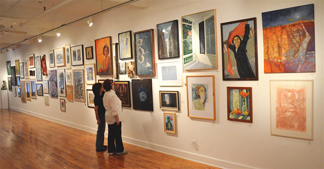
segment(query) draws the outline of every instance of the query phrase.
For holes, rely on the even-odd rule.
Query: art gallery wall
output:
[[[155,58],[158,63],[157,47],[156,24],[177,19],[179,20],[180,45],[182,45],[181,38],[181,16],[216,8],[218,70],[183,72],[183,87],[159,87],[157,76],[152,78],[154,112],[135,111],[131,108],[124,108],[123,137],[125,142],[211,165],[227,168],[323,168],[323,107],[323,83],[323,48],[324,6],[322,0],[303,0],[293,1],[289,0],[271,1],[244,0],[240,1],[205,0],[190,1],[174,0],[172,1],[149,1],[148,8],[122,7],[93,18],[94,24],[90,29],[84,21],[61,29],[61,37],[43,37],[43,42],[29,45],[23,45],[18,49],[1,55],[0,78],[6,81],[6,77],[5,60],[11,60],[12,66],[16,59],[25,61],[30,53],[37,55],[48,54],[48,51],[56,48],[63,47],[68,44],[75,45],[94,46],[94,40],[111,35],[113,42],[117,42],[118,33],[130,30],[134,32],[150,29],[154,29],[155,51]],[[316,61],[316,73],[263,74],[262,12],[309,4],[315,3]],[[270,136],[270,80],[314,80],[313,111],[313,141],[309,141],[275,136]],[[257,33],[259,77],[259,81],[222,81],[222,64],[220,23],[243,19],[257,17]],[[90,132],[95,133],[97,127],[93,109],[87,107],[85,103],[73,102],[67,102],[66,112],[60,112],[59,99],[50,99],[50,107],[44,105],[44,97],[38,97],[26,103],[21,103],[20,99],[10,92],[10,108],[16,110],[69,126]],[[187,98],[185,82],[187,75],[215,75],[215,91],[216,121],[192,119],[187,116]],[[253,95],[253,123],[232,122],[227,120],[227,87],[252,87]],[[177,112],[177,134],[168,134],[164,132],[163,112],[159,107],[159,90],[180,91],[180,112]],[[129,80],[125,75],[121,75],[119,80]],[[85,60],[85,63],[95,63],[95,60]],[[110,78],[110,76],[97,76],[101,79]],[[182,65],[181,59],[171,59],[177,61]],[[82,68],[81,65],[72,69]]]

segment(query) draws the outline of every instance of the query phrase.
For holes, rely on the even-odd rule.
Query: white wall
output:
[[[94,40],[103,37],[112,36],[113,42],[117,42],[118,33],[130,30],[134,32],[154,28],[155,44],[157,44],[156,31],[156,24],[177,19],[181,22],[181,16],[210,9],[216,9],[218,62],[219,69],[215,71],[183,72],[183,79],[184,83],[187,75],[215,75],[216,105],[216,121],[191,119],[187,117],[187,104],[186,87],[158,87],[157,77],[153,77],[154,112],[136,111],[129,108],[124,108],[123,138],[125,142],[141,146],[209,164],[227,168],[323,168],[323,93],[323,47],[323,10],[324,6],[322,0],[286,0],[270,1],[246,0],[236,1],[230,0],[226,1],[220,0],[196,0],[189,1],[175,0],[161,1],[151,1],[147,9],[123,7],[93,18],[94,26],[90,28],[84,23],[77,24],[61,29],[61,38],[43,38],[42,44],[23,45],[17,50],[6,53],[6,60],[1,54],[0,79],[6,79],[5,61],[10,60],[13,64],[15,59],[26,60],[29,53],[35,53],[35,55],[48,54],[48,50],[65,46],[66,44],[90,46],[94,46]],[[316,61],[316,73],[276,74],[263,74],[263,67],[262,12],[308,4],[315,3]],[[270,136],[270,101],[269,80],[301,80],[314,80],[314,133],[314,141],[309,141],[280,137]],[[259,76],[259,81],[222,81],[222,72],[220,23],[243,19],[257,16],[257,29]],[[59,99],[50,99],[50,107],[45,106],[43,97],[39,97],[35,100],[29,101],[25,104],[11,92],[10,97],[11,108],[73,127],[95,133],[96,129],[96,123],[93,109],[87,108],[84,103],[67,103],[67,112],[60,112]],[[227,97],[226,90],[227,86],[252,87],[253,93],[253,124],[233,122],[227,120]],[[180,94],[181,113],[177,113],[177,135],[166,134],[163,130],[163,113],[159,108],[158,90],[178,90]],[[155,57],[158,62],[157,45],[155,45]],[[126,76],[121,76],[121,80],[128,80]]]

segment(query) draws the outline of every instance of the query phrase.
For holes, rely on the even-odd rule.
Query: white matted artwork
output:
[[[181,70],[179,62],[159,62],[158,65],[158,78],[160,86],[182,86],[182,79]]]
[[[66,97],[66,86],[65,73],[65,69],[57,69],[58,85],[58,96],[62,97]]]
[[[64,67],[65,65],[65,48],[63,47],[59,48],[58,48],[54,50],[55,56],[55,60],[57,68],[58,67]]]
[[[72,70],[66,70],[66,85],[72,85],[72,78],[73,80],[72,74]]]
[[[68,70],[72,68],[71,63],[71,53],[70,49],[71,45],[69,44],[67,45],[65,45],[65,50],[66,60],[65,64],[66,62],[66,69],[68,69]]]
[[[43,84],[43,90],[44,94],[48,94],[49,93],[48,86],[48,81],[44,81],[42,82]]]
[[[270,80],[270,97],[271,129],[271,135],[302,139],[309,140],[313,140],[313,80],[300,80],[292,81]]]
[[[96,75],[95,64],[88,64],[84,66],[85,68],[85,80],[86,84],[92,84],[96,83]]]

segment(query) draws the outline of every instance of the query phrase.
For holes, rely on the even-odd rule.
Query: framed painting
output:
[[[44,102],[46,106],[47,106],[51,105],[49,103],[49,96],[44,96]]]
[[[271,125],[271,135],[302,139],[309,140],[313,140],[313,80],[304,80],[306,81],[298,80],[290,81],[270,80],[270,103]]]
[[[74,90],[73,92],[74,96],[74,100],[77,102],[85,102],[85,94],[84,90],[85,92],[84,71],[83,69],[76,69],[78,70],[73,70],[73,82]]]
[[[23,79],[24,79],[24,62],[20,62],[20,78]]]
[[[215,97],[215,79],[214,75],[207,75],[205,76],[187,76],[186,80],[187,92],[187,101],[188,117],[195,118],[211,120],[215,120],[216,118]]]
[[[180,57],[179,42],[178,22],[178,20],[175,20],[171,21],[158,24],[157,23],[157,28],[158,48],[158,53],[159,59],[167,59],[178,58]]]
[[[193,70],[203,70],[216,69],[218,68],[217,55],[217,43],[216,32],[217,32],[215,24],[216,24],[216,9],[205,11],[189,15],[184,16],[181,18],[182,24],[181,22],[182,28],[182,36],[183,66],[184,70],[188,71]]]
[[[20,77],[18,76],[17,75],[16,80],[17,85],[15,86],[20,86]]]
[[[152,83],[152,79],[132,79],[132,89],[133,105],[133,109],[137,110],[152,111],[153,111],[153,102]]]
[[[71,46],[70,44],[66,45],[65,44],[65,48],[66,62],[66,69],[68,70],[72,69],[72,68],[71,61],[72,63],[71,56],[71,48],[70,50]]]
[[[253,121],[253,111],[252,98],[252,88],[250,87],[227,87],[227,119],[231,121],[234,121],[252,123]]]
[[[118,45],[119,47],[118,43],[114,43],[112,46],[113,59],[113,75],[114,79],[119,79],[119,62],[118,49]]]
[[[73,86],[71,85],[66,85],[67,100],[67,101],[72,102],[73,102]]]
[[[18,97],[21,97],[21,88],[19,87],[17,87],[17,93]]]
[[[62,112],[66,112],[66,103],[65,99],[60,98],[60,109]]]
[[[182,74],[180,66],[180,64],[177,60],[176,62],[159,62],[158,65],[158,77],[159,85],[162,86],[182,86]]]
[[[26,95],[28,101],[31,101],[31,92],[30,81],[25,81],[25,85]]]
[[[36,89],[38,97],[39,96],[43,96],[44,95],[43,88],[43,84],[36,84]]]
[[[66,97],[66,82],[65,73],[65,69],[59,69],[57,70],[58,80],[58,96],[61,97]]]
[[[42,84],[43,88],[43,93],[45,94],[49,94],[48,81],[44,81],[42,82],[43,86]]]
[[[40,64],[41,62],[41,67],[42,75],[44,76],[48,76],[47,70],[46,59],[46,55],[44,54],[41,58]]]
[[[96,59],[96,70],[98,75],[112,75],[113,73],[113,68],[112,45],[112,40],[110,36],[99,39],[96,39],[95,41]]]
[[[160,109],[162,110],[175,111],[179,111],[179,92],[177,91],[159,91],[160,103]]]
[[[24,78],[27,79],[29,78],[29,64],[28,66],[29,62],[27,61],[25,61],[24,64]]]
[[[11,91],[12,91],[12,79],[11,81],[12,77],[10,76],[8,76],[8,90]]]
[[[34,63],[35,55],[34,54],[30,54],[28,57],[29,64],[29,68],[33,68],[36,66],[34,65],[35,61]]]
[[[114,84],[114,89],[116,93],[116,94],[119,98],[121,100],[123,108],[124,107],[131,107],[130,89],[130,82],[128,81],[115,81]]]
[[[176,134],[176,114],[174,113],[165,113],[163,114],[164,116],[164,131],[167,133]]]
[[[73,46],[70,48],[71,52],[72,66],[75,66],[84,65],[84,59],[83,52],[84,54],[83,49],[83,45],[76,45],[78,46]]]
[[[135,53],[136,71],[136,75],[141,76],[155,76],[155,61],[154,42],[154,33],[153,29],[149,29],[151,30],[146,30],[139,32],[134,33],[135,49]]]
[[[315,40],[314,17],[314,4],[305,5],[262,13],[263,36],[264,58],[264,73],[292,73],[311,72],[315,72],[316,65],[315,64]],[[299,12],[303,11],[302,16]]]
[[[87,64],[83,67],[85,67],[85,76],[86,76],[85,80],[86,84],[94,84],[96,81],[96,77],[95,64]]]
[[[72,85],[73,78],[72,75],[72,70],[66,70],[66,85]]]
[[[55,63],[54,50],[50,50],[49,53],[49,67],[51,68],[55,68]]]
[[[42,74],[41,60],[41,56],[36,56],[35,59],[35,64],[36,78],[37,81],[42,81],[42,76],[43,72]]]
[[[12,81],[12,86],[16,86],[17,85],[16,80],[16,73],[15,66],[11,66],[11,81],[12,79],[11,83]]]
[[[133,58],[132,53],[132,31],[128,31],[120,33],[118,35],[119,53],[119,59],[122,60],[132,59]]]
[[[119,64],[119,74],[121,75],[125,75],[126,73],[126,62],[122,62],[120,63]]]
[[[56,67],[64,67],[65,65],[65,47],[61,47],[61,48],[54,49],[55,59]]]
[[[16,75],[20,75],[20,62],[18,58],[16,61],[15,59],[15,69]]]
[[[33,79],[31,82],[30,80],[30,88],[31,98],[33,99],[37,99],[37,96],[36,83]]]
[[[58,98],[58,94],[57,81],[57,70],[49,70],[48,81],[48,86],[49,94],[51,98]]]
[[[90,108],[94,108],[95,107],[94,100],[95,97],[94,94],[91,89],[87,89],[86,93],[87,91],[87,106]]]
[[[35,79],[36,73],[35,69],[30,69],[32,70],[29,70],[30,79]]]
[[[20,86],[21,92],[21,101],[22,103],[26,103],[27,102],[27,98],[26,87],[25,81],[22,81]]]
[[[93,46],[90,46],[85,48],[86,55],[86,59],[93,59]]]
[[[135,76],[135,62],[131,61],[130,61],[125,64],[127,64],[126,68],[128,77],[130,78],[134,78]]]
[[[11,61],[6,61],[7,75],[11,75]]]
[[[223,76],[223,80],[258,80],[258,59],[257,52],[258,54],[257,45],[257,39],[256,32],[257,34],[256,21],[256,17],[247,19],[229,22],[223,23],[221,24],[222,46],[222,59],[223,71],[222,69]]]

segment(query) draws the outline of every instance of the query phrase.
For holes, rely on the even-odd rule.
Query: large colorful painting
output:
[[[37,81],[42,81],[42,73],[43,75],[42,71],[41,60],[41,56],[36,56],[35,59],[36,78]]]
[[[222,40],[222,49],[223,76],[223,80],[258,80],[258,60],[257,53],[256,18],[252,18],[224,23],[221,24]]]
[[[62,97],[66,97],[66,80],[65,69],[59,69],[57,70],[58,80],[58,96]]]
[[[130,85],[129,81],[115,81],[114,83],[114,87],[116,94],[122,102],[122,106],[125,107],[131,107],[130,90]]]
[[[100,75],[112,75],[113,73],[113,66],[112,47],[112,40],[110,36],[105,38],[97,39],[95,41],[96,61],[96,66],[97,74]]]
[[[55,98],[59,97],[58,96],[57,80],[57,70],[49,70],[48,82],[48,86],[49,92],[50,97]]]
[[[188,15],[182,17],[182,30],[183,64],[183,68],[188,71],[192,70],[196,70],[217,69],[218,67],[217,56],[216,39],[217,41],[216,34],[216,10],[215,9]]]
[[[159,59],[165,59],[178,58],[180,57],[179,44],[179,39],[178,24],[178,20],[174,20],[168,22],[157,24],[157,29],[158,47],[158,51]]]
[[[176,114],[174,113],[164,113],[164,130],[166,133],[170,133],[175,134],[176,132]]]
[[[315,72],[315,41],[314,18],[314,4],[310,4],[308,5],[300,6],[262,13],[263,31],[264,60],[264,73],[288,73],[311,72]]]
[[[271,103],[270,107],[271,117],[271,134],[274,135],[288,137],[310,140],[314,139],[313,138],[313,81],[310,80],[306,81],[270,81],[270,85]]]
[[[85,102],[85,89],[84,82],[85,84],[84,79],[84,71],[83,69],[79,69],[77,70],[73,70],[73,79],[74,93],[73,91],[74,96],[74,100],[78,102]]]
[[[132,59],[133,58],[132,53],[132,31],[128,31],[120,33],[118,35],[119,53],[119,56],[120,60]]]
[[[72,66],[77,66],[82,65],[84,64],[83,45],[76,45],[78,46],[73,46],[70,48],[71,52],[71,56],[72,62],[71,61]]]
[[[155,61],[154,42],[154,33],[153,29],[149,29],[151,30],[147,30],[139,32],[134,33],[135,49],[135,54],[136,70],[136,74],[139,76],[155,76]]]
[[[227,87],[227,114],[228,120],[233,121],[245,122],[252,123],[253,119],[252,108],[252,88],[250,87]]]
[[[204,76],[187,76],[186,80],[187,84],[187,102],[188,116],[192,118],[199,118],[204,119],[215,120],[216,118],[215,97],[215,86],[214,75],[208,75]]]
[[[133,109],[138,110],[153,111],[153,102],[152,83],[152,79],[132,79],[132,89],[133,105]]]

